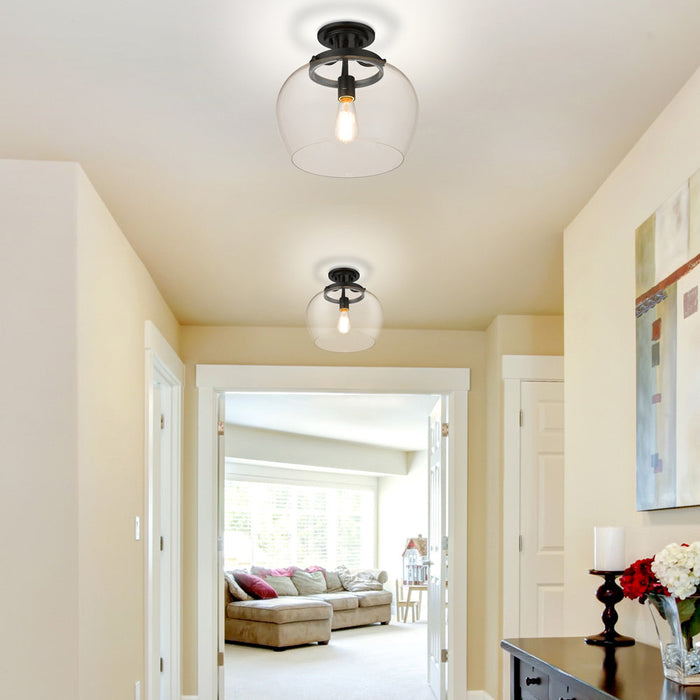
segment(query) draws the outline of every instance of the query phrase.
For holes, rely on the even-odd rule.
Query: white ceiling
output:
[[[79,161],[182,323],[302,326],[306,303],[321,287],[327,261],[363,260],[370,273],[363,279],[383,303],[387,328],[483,329],[497,313],[560,313],[562,309],[562,230],[700,64],[700,2],[696,0],[381,0],[374,2],[287,0],[168,2],[161,0],[36,0],[4,3],[0,16],[0,157]],[[377,38],[372,48],[412,79],[421,105],[414,143],[403,166],[392,173],[360,180],[325,179],[299,171],[292,166],[275,126],[275,96],[287,76],[321,49],[314,36],[320,24],[339,19],[357,19],[374,25]]]
[[[428,438],[428,416],[438,397],[426,395],[401,395],[319,394],[291,394],[231,393],[226,395],[225,415],[227,422],[244,426],[393,448],[405,451],[425,450]]]

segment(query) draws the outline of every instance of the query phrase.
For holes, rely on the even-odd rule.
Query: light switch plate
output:
[[[137,541],[141,539],[140,518],[141,517],[137,516],[135,518],[135,540],[138,540]]]
[[[141,688],[140,681],[136,681],[135,683],[134,694],[134,700],[141,700]]]

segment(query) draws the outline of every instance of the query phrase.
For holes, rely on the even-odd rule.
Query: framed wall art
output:
[[[636,229],[636,350],[637,380],[636,491],[637,511],[700,505],[700,316],[698,294],[700,283],[700,171],[698,171],[645,221]]]

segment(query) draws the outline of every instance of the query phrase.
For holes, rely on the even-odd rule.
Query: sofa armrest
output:
[[[228,583],[225,577],[223,582],[224,598],[224,610],[228,605],[235,600],[232,595],[229,588]]]

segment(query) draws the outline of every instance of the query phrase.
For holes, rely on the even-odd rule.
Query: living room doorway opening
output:
[[[388,599],[394,597],[404,578],[402,555],[408,541],[428,532],[429,434],[428,415],[439,397],[430,395],[275,393],[228,393],[225,398],[223,505],[223,567],[229,577],[237,570],[251,573],[269,582],[279,595],[280,605],[285,607],[290,596],[308,594],[305,588],[295,592],[293,582],[305,587],[303,570],[322,568],[315,596],[341,609],[355,600],[355,594],[336,590],[335,570],[384,571],[387,577],[382,586]],[[378,617],[354,617],[347,611],[334,614],[331,650],[311,646],[304,650],[294,646],[293,653],[327,677],[326,685],[337,682],[340,695],[356,660],[371,652],[374,660],[364,666],[364,676],[374,673],[373,688],[380,687],[389,670],[404,665],[401,681],[410,697],[432,697],[427,686],[427,603],[419,586],[413,586],[412,616],[406,616],[407,624],[417,627],[400,636],[378,626],[360,627],[371,620],[398,622],[394,602]],[[262,668],[282,673],[289,692],[290,668],[267,648],[246,648],[237,643],[225,646],[225,693],[227,700],[244,696],[253,688]],[[229,620],[224,610],[226,641],[267,643],[263,638],[250,638],[252,621]],[[251,612],[246,606],[232,606],[231,614],[247,615]],[[289,565],[303,569],[292,577]],[[422,604],[414,623],[419,594]],[[401,661],[396,658],[400,641]]]
[[[219,480],[225,470],[224,423],[217,424],[217,413],[226,391],[243,392],[381,394],[430,394],[443,396],[451,421],[450,450],[445,452],[445,484],[450,486],[446,525],[450,533],[452,551],[464,552],[464,557],[453,557],[450,562],[450,597],[448,605],[451,623],[446,635],[451,657],[459,659],[458,664],[446,664],[450,697],[460,697],[466,690],[466,635],[466,519],[467,393],[469,386],[469,371],[464,369],[216,366],[197,366],[199,412],[198,529],[198,688],[200,696],[223,697],[223,686],[219,689],[219,681],[223,674],[217,674],[217,658],[223,649],[223,639],[218,643],[219,618],[216,592],[222,593],[223,539],[217,544],[220,518],[216,508]],[[439,697],[447,697],[442,687]],[[447,435],[444,425],[442,435]]]

